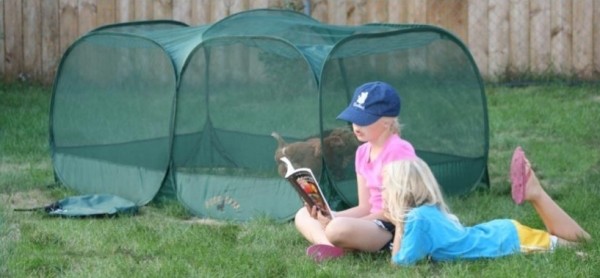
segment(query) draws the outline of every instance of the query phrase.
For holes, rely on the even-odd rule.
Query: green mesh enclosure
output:
[[[236,14],[210,25],[191,27],[172,21],[135,22],[101,27],[80,38],[63,56],[54,87],[50,134],[53,163],[57,178],[67,186],[83,193],[108,193],[122,196],[141,205],[148,203],[160,192],[173,194],[195,216],[241,221],[262,215],[284,221],[291,219],[302,203],[290,185],[278,175],[274,155],[278,143],[270,134],[277,131],[289,143],[314,138],[321,140],[323,169],[319,178],[332,205],[338,209],[357,204],[357,198],[353,159],[355,146],[342,150],[326,143],[333,130],[348,129],[348,124],[334,119],[350,100],[355,87],[363,83],[375,80],[387,81],[399,90],[403,105],[400,117],[403,127],[402,136],[413,143],[419,155],[429,163],[447,194],[465,194],[482,184],[487,184],[488,126],[484,88],[477,68],[464,44],[447,31],[433,26],[372,24],[360,26],[334,26],[321,23],[303,14],[282,10],[253,10]]]

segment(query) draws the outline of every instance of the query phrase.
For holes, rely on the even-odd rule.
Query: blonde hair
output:
[[[395,223],[403,223],[406,215],[413,208],[423,205],[435,205],[451,219],[458,222],[457,217],[450,213],[449,209],[444,200],[442,192],[438,183],[428,165],[421,158],[414,158],[416,159],[402,160],[391,162],[385,166],[383,178],[383,192],[384,206],[387,214],[386,217]]]
[[[401,138],[401,125],[398,117],[382,117],[388,119],[389,119],[389,129],[391,134],[397,133]]]

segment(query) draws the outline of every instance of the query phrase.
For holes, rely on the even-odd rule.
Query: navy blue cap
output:
[[[378,81],[363,84],[356,89],[352,99],[348,107],[337,116],[337,119],[350,122],[360,126],[366,126],[373,123],[383,116],[390,117],[397,117],[400,112],[401,102],[400,97],[396,90],[390,85],[384,82]]]

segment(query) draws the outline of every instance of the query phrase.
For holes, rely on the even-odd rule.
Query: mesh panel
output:
[[[319,117],[318,94],[313,73],[301,54],[283,41],[267,38],[221,38],[207,41],[192,54],[182,76],[179,92],[174,145],[174,161],[179,199],[195,213],[221,218],[245,219],[254,214],[263,214],[278,218],[289,219],[301,205],[295,192],[276,172],[274,157],[277,141],[270,135],[274,130],[287,138],[290,142],[312,136],[319,136]],[[198,195],[191,192],[202,193],[204,202],[198,202]]]
[[[55,87],[52,111],[53,158],[57,174],[65,184],[85,193],[111,193],[125,197],[139,204],[149,202],[160,187],[166,171],[170,154],[170,123],[172,117],[175,77],[171,61],[162,49],[150,41],[130,36],[116,35],[96,35],[81,39],[63,59]]]
[[[461,45],[446,34],[436,29],[422,27],[406,32],[398,32],[392,35],[365,35],[339,45],[331,55],[325,66],[322,79],[323,111],[323,118],[325,129],[333,129],[341,124],[334,120],[336,115],[347,105],[355,88],[366,81],[379,80],[388,82],[398,90],[402,100],[401,114],[402,136],[412,143],[420,156],[429,164],[447,194],[463,194],[468,192],[481,181],[487,170],[487,154],[488,148],[487,119],[485,97],[477,69],[470,59],[469,55]],[[334,185],[347,202],[352,204],[357,202],[356,190],[352,171],[346,170],[347,175],[335,178]]]

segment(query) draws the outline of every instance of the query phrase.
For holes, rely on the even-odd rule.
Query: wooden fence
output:
[[[257,8],[291,8],[303,12],[309,11],[311,16],[325,23],[354,25],[372,22],[407,23],[423,23],[441,26],[451,31],[463,40],[470,49],[484,78],[492,79],[523,74],[565,75],[585,79],[600,80],[600,0],[64,0],[63,0],[0,0],[0,74],[4,81],[27,79],[48,84],[52,83],[62,55],[78,37],[99,26],[112,23],[156,19],[173,19],[193,25],[212,23],[234,13]]]

